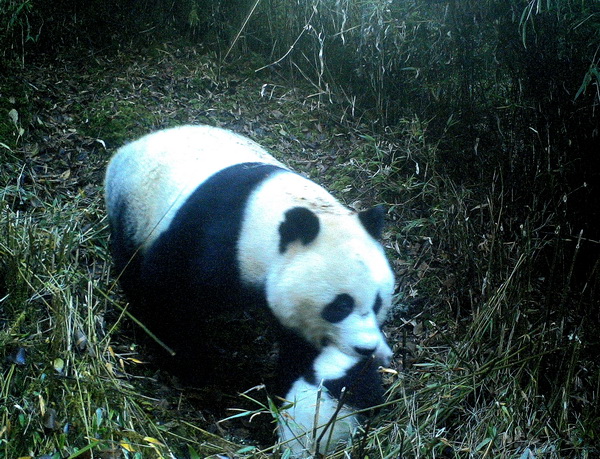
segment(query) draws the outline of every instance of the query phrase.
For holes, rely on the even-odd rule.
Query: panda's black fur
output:
[[[247,198],[254,187],[267,177],[282,170],[276,166],[260,164],[243,164],[230,167],[213,175],[189,197],[177,213],[169,228],[163,232],[145,254],[140,273],[141,288],[146,292],[152,291],[165,292],[168,300],[173,291],[179,291],[178,295],[198,299],[194,304],[180,304],[184,309],[177,312],[179,316],[191,317],[198,314],[197,306],[201,305],[208,309],[225,307],[230,308],[238,304],[242,297],[251,298],[250,304],[264,306],[263,294],[242,283],[236,259],[236,243]],[[164,311],[163,305],[156,304],[157,309]],[[195,273],[202,272],[201,278]]]
[[[377,371],[381,364],[370,357],[358,361],[351,367],[347,371],[345,375],[338,378],[323,381],[322,383],[334,399],[342,399],[344,403],[356,409],[361,410],[377,406],[383,402],[383,398],[384,392],[380,375]],[[320,384],[313,370],[311,371],[312,379],[307,380],[314,384]]]

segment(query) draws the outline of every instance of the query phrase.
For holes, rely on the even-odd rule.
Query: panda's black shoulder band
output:
[[[301,241],[305,246],[314,240],[318,234],[320,226],[319,220],[315,213],[304,207],[295,207],[285,212],[285,218],[279,227],[280,239],[279,249],[280,253],[284,253],[290,243],[297,241]]]

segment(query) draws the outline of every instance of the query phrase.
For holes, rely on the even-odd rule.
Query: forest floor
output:
[[[256,451],[254,446],[243,447],[244,442],[261,441],[264,448],[274,439],[253,429],[248,416],[226,423],[218,422],[221,415],[201,409],[207,393],[186,387],[160,370],[137,340],[122,310],[126,303],[114,281],[108,249],[108,231],[104,212],[102,182],[107,161],[119,146],[150,131],[186,123],[203,123],[227,128],[255,139],[287,164],[325,186],[350,207],[362,209],[382,200],[373,177],[382,171],[373,162],[381,145],[372,136],[369,124],[330,109],[329,95],[320,93],[306,81],[289,82],[271,69],[254,72],[265,64],[251,59],[222,64],[214,55],[199,53],[195,47],[166,44],[151,48],[128,47],[119,52],[99,54],[63,54],[50,58],[40,56],[15,74],[1,79],[0,109],[10,115],[0,125],[0,147],[5,158],[3,205],[12,216],[32,215],[27,231],[59,237],[74,231],[80,233],[65,250],[70,267],[62,266],[49,253],[27,263],[47,266],[46,278],[33,272],[23,299],[36,312],[20,312],[17,302],[0,304],[0,320],[11,327],[3,337],[8,363],[22,373],[4,380],[3,389],[21,409],[18,418],[12,409],[2,413],[7,425],[22,425],[23,444],[13,441],[13,452],[23,456],[59,457],[74,447],[80,457],[91,457],[81,442],[105,458],[119,458],[141,451],[163,454],[167,451],[181,451],[190,457],[200,457],[211,451]],[[415,287],[431,263],[424,261],[427,241],[405,238],[393,211],[384,243],[402,286],[396,298],[421,307]],[[126,427],[115,419],[135,416],[137,408],[110,408],[110,396],[102,395],[105,404],[88,404],[89,413],[73,406],[80,395],[68,381],[104,371],[121,394],[139,401],[146,418],[160,426],[161,437],[152,428],[142,433],[132,420]],[[388,385],[402,376],[425,336],[418,320],[402,320],[403,309],[397,308],[386,330],[397,356],[386,379]],[[220,394],[231,407],[240,406],[253,395]],[[55,251],[61,241],[35,247],[36,252]],[[0,287],[0,297],[11,294],[11,281]],[[38,381],[33,386],[23,383],[20,394],[15,385],[28,379]],[[37,373],[49,374],[56,381],[46,384]],[[7,244],[4,256],[15,255],[18,249]],[[92,326],[83,310],[93,306]],[[37,289],[30,284],[41,277],[45,279]],[[58,282],[57,271],[70,271]],[[94,418],[88,422],[76,421],[78,416]],[[23,319],[16,326],[14,320],[20,313]],[[267,420],[267,430],[272,429],[272,420]],[[6,278],[11,267],[3,267]],[[88,363],[75,365],[77,359]],[[99,446],[102,437],[108,441]]]

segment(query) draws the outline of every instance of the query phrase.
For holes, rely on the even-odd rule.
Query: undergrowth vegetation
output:
[[[398,278],[397,304],[385,328],[397,357],[384,375],[388,391],[385,406],[339,457],[585,457],[599,456],[600,388],[599,336],[600,236],[596,224],[600,206],[598,148],[600,8],[594,0],[392,2],[384,0],[235,1],[137,2],[119,2],[113,16],[107,15],[105,2],[91,2],[83,9],[68,1],[55,9],[29,1],[6,0],[0,18],[4,60],[0,71],[0,457],[205,457],[216,453],[261,457],[272,453],[273,406],[260,386],[242,396],[219,394],[221,404],[239,411],[215,414],[203,406],[219,389],[191,390],[165,375],[137,341],[132,319],[112,273],[101,185],[106,161],[121,143],[154,129],[185,123],[205,123],[227,127],[254,138],[287,163],[328,187],[339,199],[358,209],[383,201],[388,207],[388,224],[383,241]],[[266,425],[255,439],[258,419]],[[70,43],[77,52],[60,49]]]

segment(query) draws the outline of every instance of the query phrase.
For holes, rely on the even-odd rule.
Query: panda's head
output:
[[[331,344],[350,356],[364,356],[375,355],[382,363],[388,363],[392,353],[380,328],[391,305],[394,283],[393,273],[378,241],[383,227],[383,210],[378,207],[360,213],[316,211],[303,207],[294,207],[286,212],[279,229],[281,262],[271,270],[266,286],[267,300],[274,313],[283,324],[299,333],[319,349]]]

